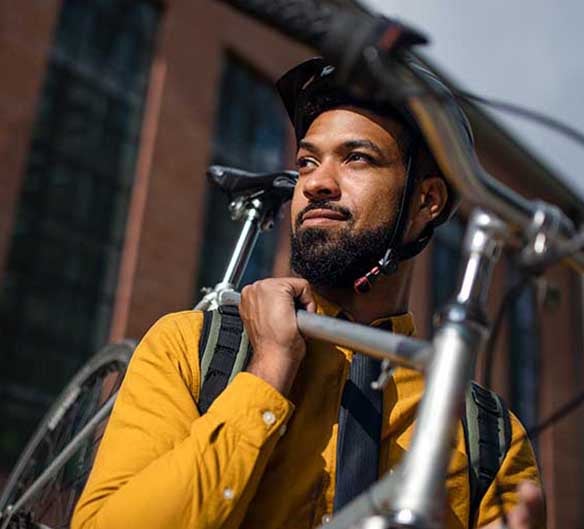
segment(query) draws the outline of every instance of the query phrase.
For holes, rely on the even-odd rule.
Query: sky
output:
[[[547,0],[492,0],[485,2],[461,0],[361,0],[372,8],[389,16],[396,17],[420,30],[430,38],[430,45],[420,48],[443,71],[463,88],[484,96],[501,99],[548,114],[584,132],[584,32],[581,27],[584,14],[584,3],[580,0],[560,0],[554,3]],[[503,124],[525,145],[584,199],[584,148],[564,137],[521,119],[494,111],[495,118]]]

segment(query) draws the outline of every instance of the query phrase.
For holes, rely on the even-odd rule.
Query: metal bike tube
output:
[[[323,340],[337,345],[354,349],[382,360],[385,359],[389,360],[395,365],[405,366],[422,371],[426,369],[428,363],[433,353],[432,344],[426,341],[339,319],[312,313],[299,309],[296,314],[298,327],[302,334],[307,337]],[[241,297],[240,293],[230,292],[226,304],[238,305]]]
[[[506,235],[506,225],[493,215],[477,209],[471,217],[464,242],[464,248],[467,260],[462,276],[456,301],[446,309],[443,322],[437,332],[434,341],[434,355],[427,374],[426,388],[423,397],[411,446],[399,470],[400,486],[391,502],[390,527],[431,528],[440,527],[445,499],[445,480],[453,442],[466,387],[472,375],[476,355],[481,349],[489,331],[483,315],[485,298],[490,282],[492,270],[500,254],[501,247]]]
[[[410,450],[399,473],[402,479],[402,486],[391,503],[392,513],[391,521],[399,527],[434,528],[441,527],[443,506],[445,499],[444,483],[451,452],[452,442],[466,385],[471,377],[475,351],[482,346],[487,331],[479,326],[447,322],[437,334],[434,343],[436,355],[429,369],[430,374],[418,417],[414,436]]]
[[[425,370],[433,352],[431,344],[425,341],[338,319],[311,313],[300,309],[297,313],[298,328],[304,336],[324,340],[334,344],[353,349],[377,358],[390,360],[393,365],[407,366],[421,371]]]
[[[232,291],[238,287],[247,266],[249,259],[254,248],[261,230],[262,213],[261,212],[262,204],[260,203],[251,207],[245,212],[245,219],[241,231],[222,279],[194,308],[196,310],[208,310],[216,308],[220,304],[218,299],[222,293]]]
[[[244,273],[252,251],[257,241],[260,231],[260,214],[257,208],[250,208],[245,215],[245,220],[237,242],[221,283],[234,289],[238,287]]]

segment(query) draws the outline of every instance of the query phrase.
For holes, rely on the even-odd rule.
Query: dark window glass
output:
[[[539,360],[539,325],[538,320],[535,288],[529,285],[513,301],[508,311],[509,333],[510,379],[510,407],[518,416],[527,428],[536,425],[538,412]]]
[[[30,154],[16,218],[12,244],[0,295],[2,350],[0,357],[0,459],[5,462],[13,459],[46,406],[87,356],[103,345],[107,337],[130,192],[132,186],[141,120],[160,10],[157,4],[147,1],[105,0],[63,0],[31,142]]]
[[[283,109],[272,84],[261,77],[254,70],[232,55],[227,55],[224,61],[216,119],[213,150],[213,163],[255,171],[269,171],[283,168],[287,125]],[[221,279],[239,232],[242,225],[231,220],[227,209],[228,201],[225,195],[217,188],[210,188],[208,192],[206,225],[201,258],[198,286],[213,286]],[[242,282],[244,284],[269,275],[272,268],[278,230],[277,226],[272,230],[261,235],[250,260]],[[199,300],[200,294],[198,289],[194,297]]]
[[[433,314],[444,306],[454,295],[456,290],[457,282],[462,262],[462,244],[464,233],[464,225],[458,217],[455,217],[435,230],[432,252],[432,312]]]

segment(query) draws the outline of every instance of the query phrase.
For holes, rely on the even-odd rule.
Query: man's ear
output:
[[[440,214],[446,205],[448,198],[448,189],[443,178],[436,176],[429,177],[420,182],[420,191],[421,195],[420,200],[420,208],[428,208],[428,215],[431,217],[430,220],[435,220]]]
[[[446,205],[448,198],[448,189],[443,179],[438,176],[429,176],[421,181],[418,185],[417,191],[415,194],[411,212],[411,221],[410,232],[414,239],[421,234],[428,223],[436,219],[440,214]]]

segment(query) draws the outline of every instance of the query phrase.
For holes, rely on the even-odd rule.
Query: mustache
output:
[[[339,213],[344,216],[346,220],[352,219],[352,215],[350,210],[344,207],[338,205],[326,199],[319,199],[311,202],[301,211],[297,215],[295,221],[295,228],[298,228],[302,222],[304,215],[309,212],[313,210],[322,209],[327,209]]]

